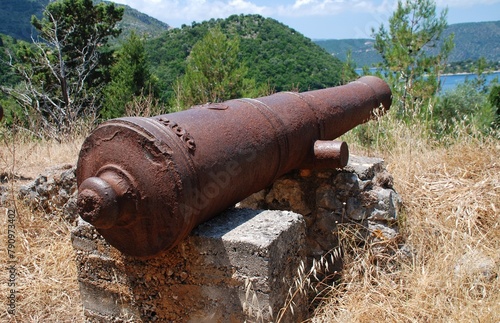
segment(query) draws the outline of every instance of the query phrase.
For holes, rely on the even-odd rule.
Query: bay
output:
[[[472,80],[477,78],[477,74],[467,73],[462,74],[446,74],[441,76],[441,92],[445,92],[454,89],[458,84],[463,83],[467,80]],[[494,79],[500,80],[500,71],[489,73],[485,73],[486,85],[490,84]]]
[[[450,90],[454,89],[459,84],[464,83],[467,79],[472,80],[476,78],[478,74],[470,73],[462,73],[460,74],[445,74],[441,76],[441,88],[440,92],[443,93]],[[485,73],[486,85],[490,84],[495,79],[500,82],[500,71]],[[362,68],[356,68],[355,70],[358,75],[363,75]],[[374,74],[377,70],[377,68],[370,68],[369,71]]]

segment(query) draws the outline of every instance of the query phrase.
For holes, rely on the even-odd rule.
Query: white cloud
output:
[[[309,4],[312,2],[316,2],[313,0],[296,0],[296,2],[294,3],[292,7],[295,9],[299,9],[299,8]]]
[[[475,1],[467,0],[437,0],[435,4],[439,7],[466,7],[491,4],[500,3],[500,0],[473,0]]]
[[[376,1],[372,0],[368,1],[364,0],[353,0],[349,1],[341,0],[296,0],[293,4],[287,5],[281,5],[273,8],[274,13],[281,16],[291,16],[295,17],[308,16],[324,16],[341,14],[345,12],[372,13],[376,13],[385,12],[394,8],[396,2],[393,0]]]
[[[199,22],[213,18],[224,18],[234,14],[257,14],[278,19],[282,18],[317,17],[334,16],[354,14],[369,14],[375,17],[377,21],[386,20],[395,9],[398,0],[279,0],[275,1],[257,0],[113,0],[117,2],[126,4],[142,12],[168,23],[174,22],[189,23],[195,21]],[[500,0],[437,0],[438,7],[463,7],[469,5],[475,5],[500,3]]]
[[[268,16],[298,17],[305,16],[322,16],[339,14],[343,12],[351,10],[369,12],[379,12],[388,7],[387,3],[395,4],[395,1],[383,0],[381,4],[375,4],[381,0],[310,0],[280,1],[274,2],[258,0],[144,0],[113,0],[116,2],[126,4],[133,8],[152,16],[167,22],[172,19],[180,19],[194,21],[199,21],[214,18],[226,17],[232,14],[260,14]],[[263,6],[257,3],[265,3]]]
[[[226,17],[232,14],[265,14],[269,11],[267,7],[258,5],[251,1],[241,0],[189,0],[185,1],[177,0],[114,0],[115,2],[125,4],[135,9],[168,23],[170,20],[201,21],[213,18],[219,18]]]

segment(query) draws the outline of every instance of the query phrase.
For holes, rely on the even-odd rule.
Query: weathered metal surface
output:
[[[347,165],[349,157],[349,152],[347,143],[342,141],[330,140],[317,140],[314,144],[313,149],[313,153],[310,160],[308,160],[300,166],[300,168],[307,169],[329,169],[342,168]]]
[[[149,118],[133,117],[114,119],[101,124],[83,143],[77,166],[77,180],[79,187],[78,207],[82,218],[95,226],[108,242],[123,252],[135,256],[149,256],[177,245],[196,226],[255,192],[271,184],[275,179],[292,170],[304,167],[345,165],[348,154],[346,143],[330,144],[321,141],[334,139],[358,125],[369,120],[376,108],[388,109],[391,103],[391,92],[386,83],[375,77],[363,77],[357,81],[338,87],[301,93],[280,93],[256,99],[240,99],[194,107],[185,111]]]

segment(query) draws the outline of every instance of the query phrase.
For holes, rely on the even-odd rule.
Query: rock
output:
[[[364,180],[370,179],[374,178],[375,174],[384,171],[384,163],[383,159],[379,158],[367,157],[352,155],[350,155],[348,165],[343,170],[354,173],[358,175],[359,179]]]
[[[402,202],[400,197],[394,190],[390,189],[381,188],[376,190],[377,196],[377,203],[370,215],[367,219],[374,221],[395,221],[397,218],[397,213],[401,206]]]
[[[325,170],[317,171],[313,170],[290,172],[275,182],[272,186],[257,193],[245,200],[242,204],[246,207],[269,209],[289,210],[304,215],[308,233],[307,237],[308,253],[309,257],[316,257],[325,253],[338,246],[337,225],[341,223],[355,223],[360,237],[365,238],[370,235],[370,228],[390,240],[397,234],[397,230],[393,227],[402,203],[400,197],[393,188],[393,178],[386,170],[382,159],[355,156],[351,156],[349,163],[344,169]]]
[[[361,221],[366,219],[367,217],[368,209],[364,208],[361,202],[358,198],[354,197],[349,197],[346,204],[346,213],[349,218],[356,221]]]
[[[331,185],[323,184],[317,188],[316,193],[316,207],[328,210],[338,214],[342,214],[345,207],[345,204],[336,197],[335,190],[332,190]]]
[[[7,186],[1,185],[0,186],[0,206],[6,205],[7,204],[10,197],[9,191]]]
[[[75,167],[68,164],[64,164],[47,169],[45,173],[40,175],[31,182],[26,185],[21,186],[19,190],[19,197],[34,209],[41,209],[47,214],[61,213],[67,221],[74,222],[77,216],[76,211],[76,197],[77,189]]]
[[[479,250],[473,249],[462,256],[454,268],[454,273],[458,276],[463,276],[474,277],[487,280],[492,280],[497,276],[499,267],[493,258],[486,255]]]
[[[286,178],[279,179],[273,184],[271,189],[265,198],[265,200],[269,209],[280,210],[289,210],[305,216],[311,213],[311,210],[307,204],[304,191],[301,187],[299,181],[284,177]]]

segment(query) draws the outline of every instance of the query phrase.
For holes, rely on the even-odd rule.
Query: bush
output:
[[[487,93],[484,89],[480,88],[478,83],[473,80],[468,80],[463,83],[457,85],[455,89],[446,92],[440,96],[432,112],[432,122],[431,126],[434,133],[438,138],[445,134],[449,134],[455,131],[457,127],[474,128],[485,134],[491,129],[495,119],[495,113],[488,99]]]
[[[492,86],[489,96],[489,102],[491,105],[495,113],[495,127],[499,128],[500,124],[500,85],[496,84],[497,85]]]

